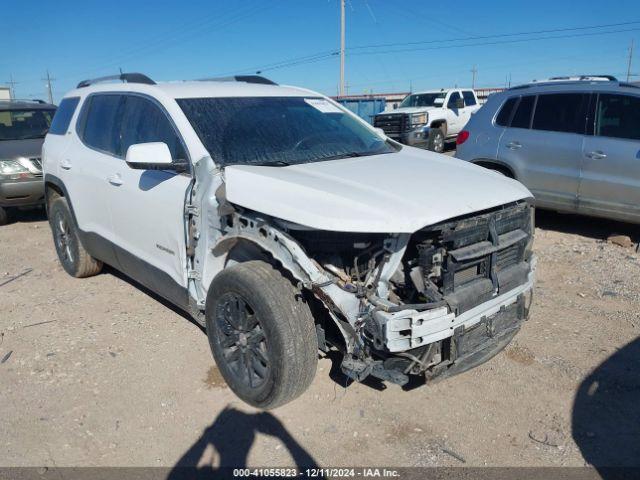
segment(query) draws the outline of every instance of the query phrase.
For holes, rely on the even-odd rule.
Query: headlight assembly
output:
[[[29,169],[22,164],[19,159],[11,160],[5,159],[0,161],[0,176],[11,179],[25,178],[33,176]]]
[[[425,125],[427,122],[428,117],[427,113],[418,113],[416,114],[412,114],[411,119],[411,125],[414,127]]]

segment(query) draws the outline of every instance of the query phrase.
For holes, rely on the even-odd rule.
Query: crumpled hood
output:
[[[236,165],[225,167],[226,199],[232,203],[271,216],[320,230],[381,233],[412,233],[424,227],[455,217],[531,197],[531,193],[520,183],[491,171],[451,157],[405,146],[400,152],[396,153],[281,167]]]
[[[413,113],[419,113],[428,112],[437,109],[441,109],[442,107],[433,106],[431,107],[409,107],[397,108],[393,110],[381,112],[376,115],[388,115],[402,113],[412,114]]]

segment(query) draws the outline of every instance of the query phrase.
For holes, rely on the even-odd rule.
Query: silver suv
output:
[[[471,119],[466,128],[458,137],[457,157],[498,171],[523,183],[534,194],[537,205],[546,208],[631,222],[640,223],[640,87],[620,82],[609,76],[583,76],[579,77],[563,77],[516,87],[490,97],[485,105]]]
[[[6,224],[9,220],[13,209],[20,207],[39,205],[44,204],[44,184],[42,179],[41,148],[55,112],[56,107],[39,100],[34,101],[4,100],[0,102],[0,225]]]

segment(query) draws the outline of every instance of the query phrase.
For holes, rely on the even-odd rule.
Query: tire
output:
[[[318,358],[318,345],[314,322],[310,309],[290,282],[267,262],[254,260],[232,266],[222,271],[215,277],[208,291],[206,306],[206,322],[208,339],[217,366],[228,385],[237,396],[250,405],[263,409],[271,409],[289,402],[303,393],[311,383],[315,375]]]
[[[68,205],[64,197],[57,197],[51,203],[49,207],[49,220],[53,236],[55,246],[59,260],[65,271],[70,275],[77,278],[83,278],[97,275],[101,270],[103,265],[102,262],[90,256],[82,245]]]
[[[441,154],[444,150],[445,140],[443,131],[439,128],[432,128],[429,132],[428,140],[427,145],[427,149]]]
[[[0,226],[9,224],[10,223],[12,218],[11,213],[8,209],[1,207],[0,208]]]

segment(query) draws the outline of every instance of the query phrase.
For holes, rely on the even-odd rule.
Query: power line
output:
[[[609,24],[605,24],[585,26],[560,28],[544,30],[521,32],[489,35],[465,37],[450,39],[439,39],[419,41],[381,44],[359,45],[350,47],[350,50],[401,46],[418,45],[425,44],[459,42],[477,40],[483,40],[495,38],[500,38],[516,36],[530,35],[534,35],[572,31],[588,30],[600,28],[607,28],[640,24],[640,20],[635,21],[623,22]]]

